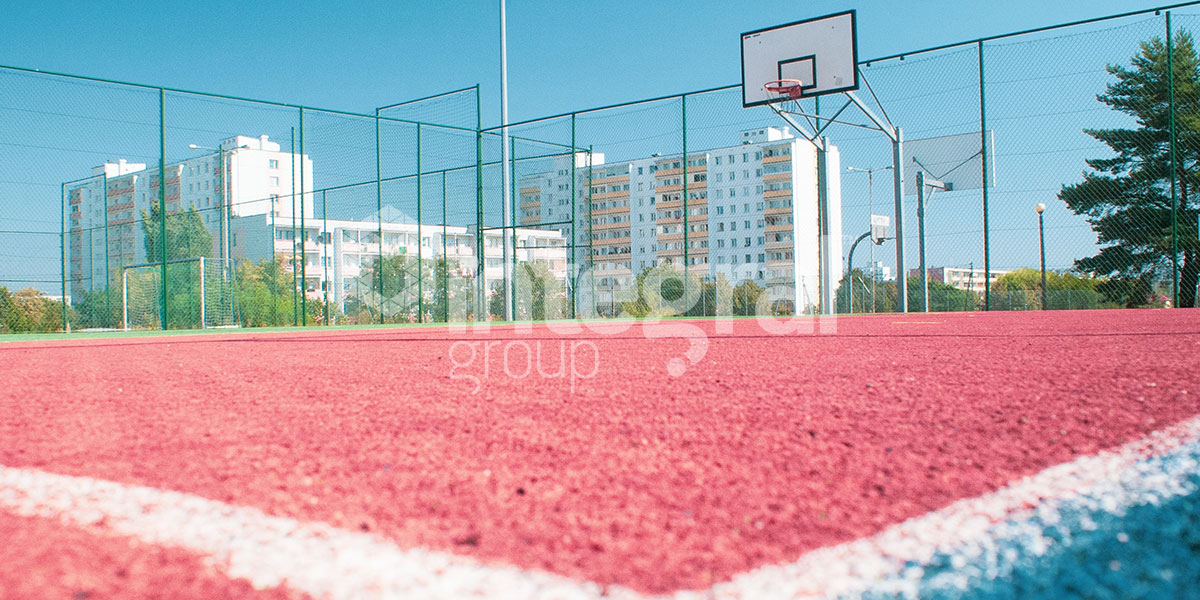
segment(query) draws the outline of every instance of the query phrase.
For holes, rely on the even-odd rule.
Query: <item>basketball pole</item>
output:
[[[902,313],[908,312],[907,284],[907,276],[904,252],[904,234],[903,227],[904,207],[903,184],[903,133],[901,128],[895,126],[893,139],[893,174],[895,211],[895,219],[894,230],[896,243],[897,285],[897,312]]]
[[[506,0],[500,0],[500,18],[501,40],[500,48],[501,60],[501,130],[502,214],[503,226],[501,230],[503,275],[501,289],[504,299],[504,320],[513,321],[513,299],[511,294],[513,269],[510,260],[511,253],[509,227],[515,226],[511,223],[512,216],[510,209],[511,198],[509,165],[511,159],[509,146],[508,117],[507,37],[506,32]]]
[[[767,104],[774,112],[806,139],[821,149],[824,130],[835,123],[882,132],[892,144],[893,163],[892,167],[894,188],[897,279],[897,312],[908,312],[907,275],[904,254],[903,222],[904,218],[903,171],[903,151],[904,139],[902,129],[892,124],[889,120],[879,118],[854,92],[842,92],[848,103],[842,110],[851,105],[855,106],[872,122],[873,126],[864,125],[845,121],[840,121],[836,115],[832,118],[822,118],[827,123],[815,131],[811,132],[794,119],[792,115],[819,119],[819,115],[808,114],[800,111],[797,102],[790,110],[781,108],[774,103]]]

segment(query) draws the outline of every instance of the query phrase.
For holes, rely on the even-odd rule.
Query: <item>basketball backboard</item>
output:
[[[880,246],[887,237],[888,230],[890,225],[890,217],[881,215],[871,215],[871,234],[872,242]]]
[[[946,191],[955,191],[979,189],[983,188],[981,138],[978,132],[969,133],[904,141],[905,195],[916,195],[916,173],[921,170],[925,175],[946,185]],[[994,136],[992,131],[988,131],[986,136],[989,162],[988,187],[994,187],[996,182]]]
[[[745,33],[741,37],[744,108],[789,100],[788,96],[769,92],[762,87],[769,82],[784,79],[800,80],[804,98],[856,90],[858,82],[855,10],[839,13]]]

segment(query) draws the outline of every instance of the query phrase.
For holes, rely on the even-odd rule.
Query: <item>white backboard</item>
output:
[[[905,195],[916,195],[916,173],[921,170],[929,177],[949,185],[950,191],[982,189],[982,174],[981,137],[978,131],[969,133],[912,140],[905,140],[903,150]],[[989,130],[986,136],[988,152],[988,187],[994,187],[996,183],[994,132]]]
[[[790,98],[766,91],[762,86],[768,82],[781,79],[795,79],[801,81],[804,96],[809,97],[855,90],[858,86],[855,10],[839,13],[745,33],[741,37],[744,106],[748,107],[783,101]]]
[[[871,236],[873,243],[879,244],[887,237],[888,229],[890,225],[890,217],[882,215],[871,215]]]

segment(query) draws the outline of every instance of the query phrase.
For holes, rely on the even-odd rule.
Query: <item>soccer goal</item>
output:
[[[166,329],[189,329],[234,326],[234,275],[232,262],[224,259],[199,257],[167,261],[165,266],[166,286],[163,285],[163,263],[146,263],[122,267],[123,326],[125,330],[163,328],[163,311],[166,310]]]

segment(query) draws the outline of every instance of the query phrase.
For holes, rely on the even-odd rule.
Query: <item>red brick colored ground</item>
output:
[[[676,337],[647,339],[641,324],[624,331],[560,335],[540,325],[529,332],[498,326],[486,334],[435,328],[315,331],[0,344],[4,384],[0,391],[0,464],[182,491],[290,517],[381,533],[403,546],[420,546],[652,592],[699,588],[760,565],[793,560],[806,551],[856,538],[1075,457],[1111,447],[1200,412],[1200,310],[1149,310],[1027,313],[887,315],[838,318],[835,334],[768,335],[754,320],[738,320],[723,334],[710,322],[667,322],[660,327],[708,340],[705,355],[678,378],[668,375],[668,360],[684,357],[692,342]],[[48,584],[70,589],[71,553],[90,552],[87,540],[52,532],[36,559]],[[102,571],[81,569],[79,578],[119,570],[144,574],[142,586],[158,581],[159,567],[137,571],[155,560],[193,570],[194,559],[142,550],[110,554]],[[9,535],[42,537],[46,523],[6,519],[0,525]],[[587,380],[556,377],[560,348],[570,357]],[[22,576],[3,569],[0,590]]]
[[[282,589],[255,591],[246,580],[233,580],[207,566],[201,559],[181,550],[149,546],[130,539],[105,535],[102,530],[90,531],[64,526],[56,521],[40,518],[24,518],[0,513],[0,593],[6,599],[30,599],[102,600],[120,598],[146,598],[210,600],[214,598],[278,599],[303,597]]]

